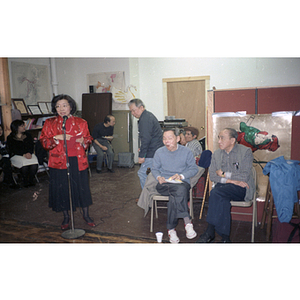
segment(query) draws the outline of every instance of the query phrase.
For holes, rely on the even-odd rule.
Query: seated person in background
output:
[[[186,147],[188,147],[192,151],[195,158],[199,158],[202,152],[202,147],[198,140],[197,139],[199,132],[197,128],[193,127],[186,127],[185,129],[184,127],[185,133]]]
[[[252,168],[253,156],[251,148],[236,143],[238,135],[235,129],[230,128],[226,128],[219,133],[219,149],[214,152],[212,156],[211,164],[209,168],[210,179],[215,185],[210,192],[208,212],[206,219],[208,226],[205,232],[197,241],[199,243],[208,243],[214,240],[215,236],[215,230],[222,238],[222,242],[230,242],[231,205],[229,201],[247,201],[252,199],[255,191],[254,180],[252,174]]]
[[[104,120],[104,122],[97,124],[94,128],[92,133],[93,141],[93,145],[97,153],[97,170],[96,168],[97,173],[101,173],[104,154],[104,150],[106,152],[107,156],[107,167],[108,171],[114,173],[113,169],[112,171],[112,166],[114,158],[114,153],[112,147],[111,142],[113,138],[113,133],[115,122],[115,117],[112,115],[107,115]]]
[[[181,132],[179,136],[180,136],[179,144],[183,145],[184,146],[185,146],[187,142],[186,141],[185,136],[185,132],[183,132],[185,131]]]
[[[180,138],[179,135],[179,130],[177,129],[165,129],[163,135],[163,142],[165,146],[158,149],[156,151],[153,158],[153,163],[151,171],[153,176],[158,182],[156,186],[157,192],[165,196],[169,196],[167,218],[167,223],[168,235],[171,243],[180,243],[175,229],[178,223],[178,218],[183,218],[185,225],[186,235],[188,239],[195,238],[197,234],[194,230],[188,210],[188,205],[190,185],[190,178],[196,175],[198,171],[192,152],[185,147],[178,144]],[[170,180],[175,181],[175,183],[167,182]]]
[[[0,124],[0,167],[2,167],[2,170],[4,175],[3,179],[3,183],[8,185],[12,188],[16,189],[20,187],[19,185],[15,184],[14,180],[13,179],[11,163],[4,139],[4,133],[2,124]]]
[[[34,179],[38,169],[38,162],[37,158],[34,153],[34,142],[32,137],[30,133],[25,130],[25,123],[21,120],[14,120],[10,126],[12,132],[10,134],[7,138],[7,146],[10,157],[11,162],[13,166],[19,169],[23,180],[24,187],[32,186],[36,185]]]

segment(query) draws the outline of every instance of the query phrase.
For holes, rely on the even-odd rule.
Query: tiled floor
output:
[[[116,173],[109,173],[105,172],[97,174],[93,165],[91,168],[92,174],[90,181],[93,203],[90,207],[90,215],[96,223],[96,228],[91,228],[85,223],[78,208],[74,214],[74,227],[86,230],[87,234],[77,242],[98,243],[103,242],[103,235],[105,242],[119,243],[136,242],[152,243],[156,241],[155,232],[160,231],[164,233],[163,242],[167,243],[166,210],[160,210],[158,219],[154,219],[154,231],[150,233],[150,211],[144,218],[144,211],[136,205],[136,201],[141,191],[137,172],[139,165],[131,169],[114,167]],[[62,214],[53,212],[48,206],[48,188],[49,180],[46,174],[38,174],[40,182],[35,187],[25,188],[18,190],[13,190],[0,183],[1,198],[0,203],[0,220],[2,224],[0,234],[0,242],[5,242],[59,243],[70,242],[61,237],[60,225],[62,221]],[[242,221],[232,221],[231,239],[233,243],[249,243],[251,239],[251,223]],[[205,218],[207,209],[205,209],[203,218],[199,220],[200,204],[195,204],[195,212],[194,227],[199,236],[205,231],[206,225]],[[193,243],[197,239],[189,240],[185,237],[183,221],[180,220],[176,230],[182,243]],[[266,229],[261,229],[259,225],[255,231],[255,243],[264,243],[266,239]],[[36,229],[36,234],[25,235],[22,226],[27,227],[26,232]],[[220,237],[216,236],[216,242],[220,241]]]

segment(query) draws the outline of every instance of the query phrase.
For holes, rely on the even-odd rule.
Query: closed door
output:
[[[203,77],[193,77],[183,78],[163,79],[165,94],[166,94],[165,101],[165,111],[166,115],[184,119],[188,122],[188,126],[196,127],[199,131],[198,140],[206,136],[206,96],[207,88],[209,85],[209,76]]]

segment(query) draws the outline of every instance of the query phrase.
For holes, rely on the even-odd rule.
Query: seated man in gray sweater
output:
[[[198,170],[192,151],[184,146],[178,144],[180,138],[179,136],[180,132],[177,128],[175,129],[165,129],[163,135],[163,142],[165,146],[160,148],[155,152],[151,172],[158,182],[156,188],[160,195],[169,196],[167,218],[167,223],[168,235],[171,243],[180,243],[175,229],[178,223],[178,218],[184,218],[186,234],[187,238],[192,239],[197,235],[193,228],[188,210],[188,206],[190,183],[190,178],[197,174]]]

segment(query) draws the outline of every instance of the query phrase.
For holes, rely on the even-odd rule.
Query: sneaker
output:
[[[170,243],[175,244],[179,243],[180,241],[178,237],[175,229],[171,229],[173,230],[169,230],[168,233]]]
[[[197,241],[194,243],[209,243],[213,241],[214,241],[215,237],[210,236],[206,231],[205,233],[201,235]]]
[[[193,224],[191,223],[189,223],[185,225],[186,235],[186,236],[188,239],[192,239],[196,237],[197,235],[198,234],[194,231],[193,226]]]

